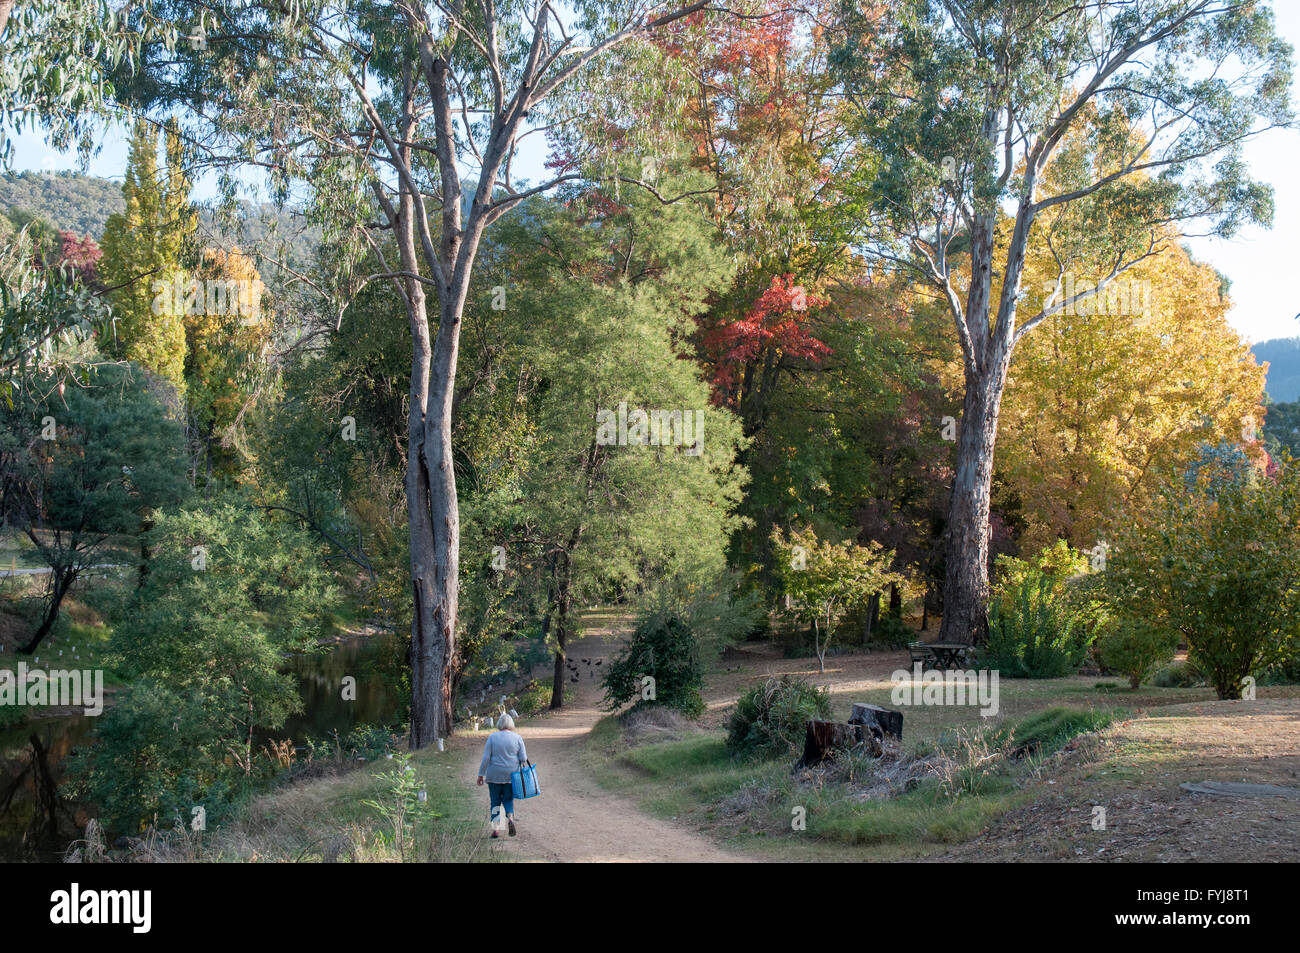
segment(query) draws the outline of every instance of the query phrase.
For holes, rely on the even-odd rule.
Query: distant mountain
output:
[[[57,228],[66,229],[80,236],[88,234],[97,240],[102,236],[104,225],[110,215],[123,210],[125,205],[120,185],[97,177],[64,171],[53,173],[28,172],[0,175],[0,212],[16,208],[38,216]]]
[[[1300,337],[1272,339],[1253,345],[1252,350],[1258,361],[1269,363],[1266,385],[1267,393],[1273,402],[1278,403],[1300,400]]]
[[[125,205],[120,185],[105,179],[66,171],[52,173],[25,172],[0,176],[0,214],[17,208],[39,217],[55,227],[100,240],[109,215],[123,212]],[[300,214],[266,205],[243,202],[238,213],[239,225],[233,230],[223,228],[215,215],[205,209],[199,212],[201,246],[228,248],[235,244],[251,255],[255,250],[299,273],[310,272],[319,242],[319,230],[307,225]],[[257,260],[264,281],[273,289],[288,277],[263,259]]]

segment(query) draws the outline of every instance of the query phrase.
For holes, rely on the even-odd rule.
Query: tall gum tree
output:
[[[859,136],[880,154],[880,170],[870,185],[875,210],[862,241],[879,261],[908,271],[935,289],[950,311],[961,346],[965,389],[949,515],[941,640],[979,641],[987,629],[989,513],[998,418],[1014,347],[1032,329],[1104,289],[1135,264],[1158,251],[1164,227],[1184,223],[1227,238],[1244,224],[1272,222],[1272,191],[1249,178],[1241,149],[1252,138],[1291,122],[1291,47],[1277,37],[1268,3],[1199,0],[900,0],[882,14],[875,6],[845,7],[834,27],[840,41],[831,61],[857,110]],[[1046,293],[1022,284],[1026,253],[1036,219],[1049,208],[1088,227],[1070,230],[1081,240],[1053,249],[1057,275]],[[1071,271],[1105,251],[1106,266],[1095,288],[1069,293]]]
[[[411,746],[420,749],[449,734],[457,637],[460,521],[451,443],[461,322],[481,241],[490,225],[524,200],[582,175],[567,169],[536,185],[518,182],[511,169],[521,139],[569,117],[551,106],[559,93],[614,48],[642,41],[656,30],[706,7],[704,0],[677,4],[651,0],[554,4],[551,0],[270,0],[231,4],[154,0],[149,12],[176,29],[142,49],[143,69],[117,83],[134,106],[179,112],[203,161],[224,171],[222,192],[233,199],[241,173],[261,167],[279,199],[304,194],[345,266],[354,265],[367,248],[381,264],[376,274],[343,266],[330,296],[343,302],[368,281],[389,280],[405,305],[413,347],[409,402],[406,492],[408,501],[413,605]]]

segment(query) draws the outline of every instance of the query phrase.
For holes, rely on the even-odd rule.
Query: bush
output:
[[[1081,710],[1057,706],[1029,715],[1013,728],[1006,726],[993,732],[991,742],[993,747],[1010,747],[1013,755],[1020,756],[1027,754],[1042,757],[1061,749],[1076,736],[1103,729],[1115,720],[1118,711],[1101,709]]]
[[[514,707],[523,717],[538,714],[549,707],[553,688],[549,685],[544,685],[533,679],[527,685],[517,693],[517,702]]]
[[[804,680],[788,676],[769,677],[763,684],[756,686],[740,697],[728,725],[727,746],[736,753],[778,756],[801,750],[808,720],[828,720],[831,715],[829,691],[817,688]]]
[[[1300,684],[1300,653],[1297,653],[1264,670],[1259,679],[1259,684],[1290,685]]]
[[[1116,622],[1098,641],[1098,656],[1105,668],[1127,677],[1131,688],[1137,689],[1156,666],[1169,661],[1173,658],[1179,639],[1177,633],[1157,624],[1153,624],[1145,620],[1124,619]]]
[[[1206,683],[1203,674],[1190,662],[1183,661],[1172,663],[1160,669],[1152,679],[1152,684],[1158,687],[1200,687]]]
[[[990,605],[988,652],[980,666],[998,670],[1002,676],[1014,678],[1056,678],[1074,674],[1083,663],[1096,636],[1098,611],[1091,602],[1074,598],[1068,581],[1037,568],[1031,568],[1013,585],[1005,589]]]
[[[900,615],[889,613],[885,613],[878,619],[877,624],[873,627],[869,641],[870,646],[894,649],[902,649],[918,638],[918,634],[906,624]]]
[[[614,660],[603,680],[608,710],[614,710],[635,699],[635,708],[658,703],[692,717],[702,714],[705,708],[700,692],[704,678],[697,643],[691,628],[676,615],[655,613],[643,619],[637,627],[628,646]],[[653,692],[647,697],[646,677],[653,678]]]
[[[1217,471],[1193,471],[1182,485],[1166,486],[1151,513],[1136,513],[1115,529],[1107,573],[1116,603],[1123,606],[1125,615],[1148,617],[1178,631],[1188,644],[1188,657],[1222,698],[1240,698],[1245,676],[1263,672],[1296,653],[1300,637],[1300,543],[1300,465],[1288,459],[1271,475],[1255,475],[1247,468],[1224,466]]]

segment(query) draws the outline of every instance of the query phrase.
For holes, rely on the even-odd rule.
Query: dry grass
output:
[[[97,827],[88,829],[82,840],[71,845],[66,859],[73,862],[187,863],[192,862],[399,862],[402,858],[394,845],[390,824],[362,802],[387,797],[384,777],[393,763],[382,759],[368,765],[296,781],[251,800],[236,821],[201,833],[178,826],[171,830],[149,829],[142,837],[125,839],[120,847],[107,848]],[[492,859],[482,836],[483,820],[459,774],[465,759],[464,745],[454,738],[446,752],[425,751],[414,754],[411,764],[428,792],[428,805],[440,815],[416,828],[414,847],[406,851],[407,862],[469,862]]]
[[[620,718],[625,743],[630,747],[679,740],[690,734],[697,733],[701,730],[678,712],[659,706],[652,706],[646,708],[630,710]]]

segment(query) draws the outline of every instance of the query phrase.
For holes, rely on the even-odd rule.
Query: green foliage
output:
[[[1202,673],[1192,664],[1186,661],[1176,661],[1159,669],[1152,679],[1152,684],[1157,687],[1176,688],[1199,687],[1205,685],[1205,679]]]
[[[98,562],[122,536],[137,536],[154,509],[181,501],[191,489],[185,478],[182,430],[155,395],[159,388],[142,369],[131,365],[105,365],[89,386],[70,385],[61,396],[53,378],[36,383],[11,410],[0,405],[0,451],[5,461],[5,479],[0,500],[4,516],[23,529],[31,528],[31,539],[42,562],[53,570],[46,614],[29,647],[34,648],[56,621],[61,601],[81,573]]]
[[[521,716],[526,717],[539,713],[549,706],[551,699],[551,687],[540,683],[535,680],[530,680],[526,686],[516,693],[517,699],[514,706]]]
[[[1099,611],[1094,605],[1079,599],[1069,583],[1036,567],[1031,567],[1013,584],[1003,587],[990,604],[988,647],[981,666],[998,670],[1004,678],[1056,678],[1074,674],[1083,663],[1096,636]]]
[[[1124,521],[1115,532],[1107,572],[1112,599],[1129,616],[1143,616],[1180,634],[1188,645],[1188,660],[1202,672],[1221,698],[1239,698],[1245,676],[1260,673],[1290,655],[1300,643],[1300,469],[1286,457],[1273,479],[1226,465],[1216,470],[1206,467],[1192,487],[1177,479],[1163,490],[1153,513]]]
[[[196,687],[177,689],[156,681],[141,679],[118,691],[114,704],[96,721],[94,745],[78,749],[69,760],[67,773],[70,792],[97,805],[102,824],[110,830],[134,835],[156,821],[161,828],[189,824],[194,807],[202,806],[211,822],[227,817],[238,796],[238,774],[225,766],[225,732],[220,716],[208,708],[204,691]]]
[[[16,391],[30,384],[40,386],[43,378],[72,370],[84,385],[89,382],[89,357],[80,346],[95,334],[105,335],[111,332],[111,310],[106,302],[84,283],[80,272],[59,262],[62,248],[51,248],[58,236],[42,235],[38,219],[19,226],[10,236],[0,235],[0,402],[12,407]],[[0,227],[9,221],[0,215]]]
[[[320,550],[304,530],[268,519],[257,509],[237,499],[219,499],[204,506],[159,516],[148,538],[154,553],[144,585],[116,624],[112,646],[115,665],[134,679],[130,693],[97,722],[97,742],[79,767],[83,782],[117,825],[130,829],[157,814],[168,816],[180,805],[203,803],[214,816],[272,772],[275,765],[258,756],[257,731],[281,727],[289,715],[302,710],[293,676],[281,671],[286,653],[312,651],[338,602],[338,592],[322,562]]]
[[[871,631],[870,644],[877,647],[894,649],[903,648],[918,637],[916,632],[906,624],[900,614],[885,612],[879,619]]]
[[[690,717],[698,717],[705,708],[700,692],[703,681],[703,672],[696,638],[687,624],[675,616],[654,613],[642,619],[628,644],[614,659],[603,680],[608,711],[635,700],[635,708],[656,704],[677,710]],[[653,677],[653,697],[648,697],[650,684],[642,680]]]
[[[478,332],[466,338],[460,365],[465,396],[458,412],[458,479],[462,497],[462,596],[465,662],[501,665],[499,642],[505,634],[546,616],[553,647],[573,633],[573,609],[608,599],[626,600],[637,614],[676,615],[710,653],[747,621],[748,611],[731,611],[724,553],[746,473],[734,463],[743,441],[739,423],[727,409],[710,406],[708,389],[694,363],[680,359],[681,341],[715,284],[725,280],[732,266],[697,215],[630,190],[621,204],[605,203],[600,195],[576,194],[570,206],[537,198],[501,220],[481,257],[482,284],[472,288],[465,321]],[[604,442],[598,432],[601,413],[616,415],[621,405],[626,418],[658,410],[679,414],[676,432],[657,442]],[[496,545],[506,549],[504,570],[490,568]],[[381,356],[391,364],[401,349],[384,345]],[[383,336],[375,330],[365,340],[377,351]],[[504,309],[492,307],[499,286]],[[699,424],[684,434],[689,419]]]
[[[1126,618],[1114,620],[1097,641],[1097,656],[1106,669],[1127,676],[1133,689],[1137,689],[1156,666],[1173,659],[1179,639],[1177,632],[1143,619]]]
[[[362,803],[376,811],[389,825],[388,842],[396,851],[400,860],[405,862],[407,855],[414,847],[421,832],[421,824],[440,816],[426,800],[421,800],[421,794],[427,792],[411,766],[411,753],[401,752],[392,756],[395,763],[394,769],[384,774],[381,779],[386,789],[382,799],[363,799]]]
[[[310,766],[316,760],[332,760],[337,763],[352,762],[359,760],[372,761],[393,753],[401,747],[401,737],[391,728],[381,725],[363,724],[355,726],[343,736],[336,730],[326,737],[308,737],[301,740],[302,748],[307,752],[306,764]]]
[[[1300,684],[1300,652],[1295,652],[1265,669],[1259,678],[1259,684],[1290,685]]]
[[[808,720],[828,720],[831,715],[829,691],[815,687],[803,679],[787,675],[768,678],[763,684],[755,686],[740,697],[728,723],[727,745],[733,752],[764,757],[780,757],[802,749]]]
[[[1300,400],[1281,403],[1268,403],[1262,434],[1270,453],[1274,456],[1280,456],[1283,451],[1294,457],[1300,456]],[[1269,380],[1274,381],[1277,368],[1273,363],[1269,365]],[[1300,382],[1291,385],[1292,388],[1300,388]]]
[[[1037,757],[1044,757],[1061,749],[1068,742],[1079,735],[1100,730],[1114,721],[1120,714],[1119,710],[1092,709],[1086,710],[1055,706],[1026,717],[1014,726],[997,729],[990,735],[994,747],[1010,746],[1016,755],[1031,754]]]
[[[895,556],[873,541],[864,546],[848,541],[838,544],[819,540],[814,530],[810,527],[786,538],[778,528],[772,536],[779,574],[797,619],[813,623],[815,646],[820,667],[823,671],[826,650],[835,628],[850,611],[865,607],[871,598],[891,585],[903,585],[903,576],[889,570]]]
[[[69,386],[61,396],[56,388],[42,388],[33,394],[34,402],[18,408],[6,419],[35,437],[44,429],[44,417],[54,418],[55,440],[34,442],[40,456],[39,494],[43,504],[43,525],[65,531],[75,538],[137,532],[145,515],[152,509],[177,503],[189,492],[185,480],[181,430],[156,395],[154,383],[137,366],[102,367],[92,387]],[[37,546],[52,566],[44,547]]]
[[[1033,575],[1040,574],[1063,580],[1079,576],[1089,571],[1090,566],[1087,554],[1074,549],[1065,540],[1058,540],[1028,560],[1005,555],[999,555],[995,561],[995,575],[998,588],[1004,593],[1016,590]]]
[[[645,603],[650,611],[664,616],[675,615],[687,625],[695,636],[702,659],[716,657],[729,645],[744,639],[768,617],[759,592],[741,589],[739,573],[725,571],[710,582],[676,576],[651,580]]]

